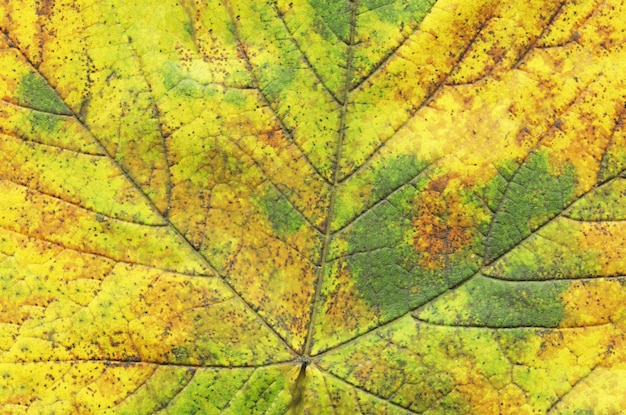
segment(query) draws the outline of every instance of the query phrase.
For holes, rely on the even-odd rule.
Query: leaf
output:
[[[605,414],[626,412],[626,298],[625,203],[626,7],[621,0],[523,1],[393,0],[281,1],[122,1],[0,1],[0,290],[0,412],[8,414],[96,413],[101,414],[283,413],[304,414]]]

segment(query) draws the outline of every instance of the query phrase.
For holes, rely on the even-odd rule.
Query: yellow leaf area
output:
[[[474,0],[278,0],[164,1],[0,0],[0,414],[572,414],[601,415],[626,413],[626,161],[626,6],[622,0]]]

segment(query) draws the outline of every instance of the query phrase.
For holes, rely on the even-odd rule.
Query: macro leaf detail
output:
[[[622,0],[478,1],[439,0],[173,1],[0,1],[0,367],[0,414],[96,413],[101,414],[328,414],[605,414],[626,412],[626,257],[625,247],[626,113],[626,6]]]

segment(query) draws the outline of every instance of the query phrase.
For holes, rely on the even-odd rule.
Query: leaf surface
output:
[[[536,1],[378,0],[238,1],[45,1],[0,1],[0,289],[0,414],[98,413],[103,414],[284,413],[305,414],[616,414],[626,411],[626,343],[626,296],[625,205],[626,5],[620,0]]]

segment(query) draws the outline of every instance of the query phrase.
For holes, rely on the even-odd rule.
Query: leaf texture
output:
[[[623,124],[626,105],[626,5],[622,0],[478,1],[439,0],[161,1],[3,0],[0,11],[0,413],[13,414],[539,414],[616,414],[626,412],[626,248],[626,131]]]

